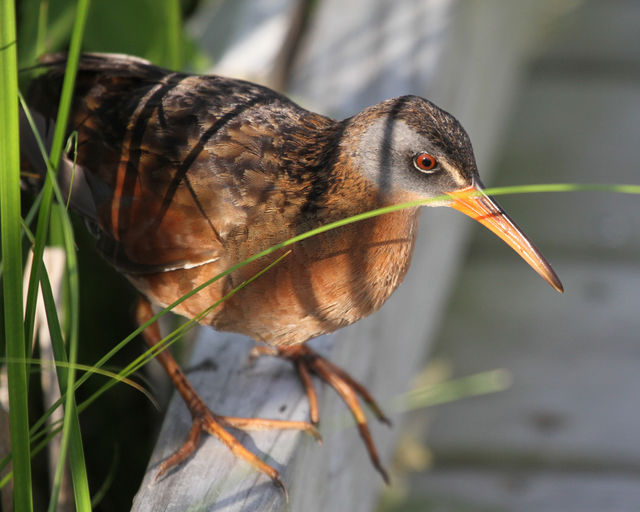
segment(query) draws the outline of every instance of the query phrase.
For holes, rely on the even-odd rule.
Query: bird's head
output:
[[[365,110],[350,120],[350,126],[357,134],[357,146],[352,148],[351,159],[367,180],[373,184],[385,203],[432,199],[429,206],[448,206],[458,210],[481,223],[506,242],[556,290],[563,291],[561,282],[547,261],[533,244],[497,203],[483,192],[470,140],[465,130],[455,118],[432,103],[418,96],[405,96],[380,103]]]

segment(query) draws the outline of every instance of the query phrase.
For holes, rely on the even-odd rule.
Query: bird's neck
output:
[[[297,120],[297,128],[291,137],[287,138],[283,150],[288,167],[287,173],[295,180],[304,182],[307,188],[305,202],[301,208],[298,230],[310,229],[382,207],[409,201],[416,198],[396,193],[382,193],[378,187],[363,175],[355,164],[352,152],[345,142],[353,137],[351,120],[338,122],[316,114],[308,113]],[[373,244],[382,246],[386,240],[403,240],[411,252],[418,210],[413,208],[360,221],[342,230],[343,234],[351,230],[362,233],[366,231]]]
[[[295,119],[296,124],[284,138],[281,161],[285,166],[284,170],[291,181],[305,184],[305,202],[301,208],[301,213],[310,227],[318,221],[325,223],[331,222],[376,208],[383,204],[373,185],[369,182],[355,169],[344,140],[349,128],[349,120],[340,122],[305,111],[305,115]]]

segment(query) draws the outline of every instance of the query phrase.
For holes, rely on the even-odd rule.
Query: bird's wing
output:
[[[75,161],[91,194],[90,200],[84,197],[83,214],[98,227],[99,250],[121,271],[132,273],[152,272],[197,266],[224,256],[226,239],[242,239],[250,236],[249,227],[265,194],[274,193],[274,184],[264,177],[264,170],[273,156],[268,154],[269,129],[262,133],[262,143],[238,121],[255,104],[272,102],[274,92],[241,81],[172,73],[128,57],[91,55],[81,60],[77,79],[76,96],[69,125],[78,135],[77,153],[69,152],[65,159]],[[36,81],[31,93],[36,107],[45,117],[54,118],[51,104],[57,102],[55,77],[61,75],[61,63],[50,57],[48,64],[53,69]]]

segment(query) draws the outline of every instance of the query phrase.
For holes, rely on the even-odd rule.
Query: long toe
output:
[[[355,419],[360,435],[363,440],[373,465],[388,485],[389,477],[381,462],[370,432],[366,416],[359,401],[359,397],[365,402],[380,422],[391,425],[391,421],[383,412],[376,401],[364,386],[351,377],[347,372],[332,363],[304,344],[288,347],[275,349],[270,347],[263,349],[258,349],[253,353],[254,357],[258,355],[276,355],[290,360],[296,368],[309,399],[311,423],[317,424],[319,420],[317,394],[310,375],[315,374],[336,390],[347,406]]]

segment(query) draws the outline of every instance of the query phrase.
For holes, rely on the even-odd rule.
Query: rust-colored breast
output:
[[[202,321],[220,330],[244,333],[255,339],[275,345],[289,345],[303,342],[313,337],[336,330],[376,311],[399,285],[408,268],[415,238],[417,218],[415,211],[403,211],[349,225],[311,238],[292,246],[292,252],[284,260],[215,309]],[[231,261],[213,263],[195,268],[131,277],[137,287],[158,303],[167,304],[223,270]],[[275,255],[250,264],[226,278],[215,283],[178,307],[177,312],[192,317],[220,299],[233,288],[259,271],[275,259]]]

